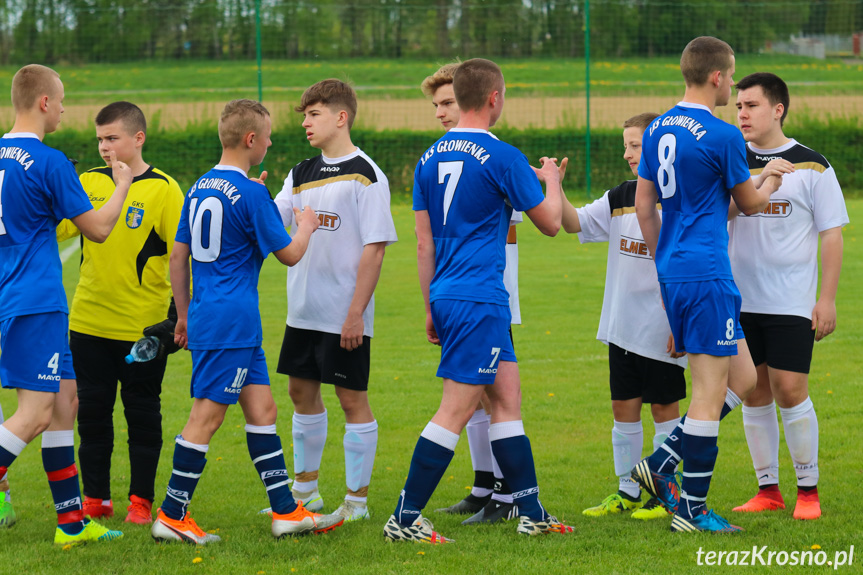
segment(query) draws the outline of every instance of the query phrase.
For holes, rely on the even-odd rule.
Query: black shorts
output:
[[[609,343],[609,360],[611,400],[625,400],[640,398],[646,403],[665,405],[673,403],[686,397],[686,384],[684,374],[684,368],[678,365],[644,357]]]
[[[277,367],[277,373],[318,381],[357,391],[367,391],[370,368],[370,348],[371,338],[364,336],[362,345],[351,352],[340,347],[341,335],[295,328],[287,325]]]
[[[758,366],[766,362],[769,367],[792,372],[808,374],[810,370],[815,334],[815,330],[811,330],[811,320],[800,316],[766,314],[742,312],[739,317],[754,364]]]

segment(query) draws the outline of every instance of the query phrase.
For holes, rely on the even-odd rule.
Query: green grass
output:
[[[514,523],[469,528],[432,511],[464,497],[473,477],[465,438],[429,505],[427,514],[442,533],[457,540],[455,545],[439,548],[408,544],[385,544],[380,532],[403,485],[416,437],[438,406],[441,382],[433,376],[439,352],[424,340],[422,302],[417,285],[412,215],[409,205],[392,206],[401,241],[388,249],[378,291],[370,397],[381,429],[370,497],[371,521],[346,526],[324,536],[281,541],[271,539],[267,517],[256,514],[267,502],[246,450],[240,408],[230,408],[225,424],[212,441],[208,465],[191,507],[204,529],[219,530],[223,543],[204,548],[154,544],[146,528],[122,524],[129,469],[125,447],[125,424],[118,404],[112,486],[119,517],[105,523],[126,530],[122,541],[65,550],[52,547],[54,516],[37,445],[29,446],[11,469],[11,482],[20,520],[12,530],[0,531],[0,572],[12,574],[235,574],[524,573],[695,573],[697,551],[742,550],[764,545],[774,551],[803,551],[817,544],[830,555],[860,543],[860,418],[863,326],[863,305],[857,295],[863,278],[863,241],[857,223],[863,219],[863,200],[848,201],[852,224],[845,229],[845,258],[838,297],[838,331],[816,346],[810,386],[819,417],[822,520],[805,524],[790,518],[795,498],[793,472],[784,442],[780,448],[781,486],[790,509],[767,515],[732,517],[747,530],[738,536],[675,535],[668,532],[669,520],[638,523],[625,516],[589,520],[579,513],[616,489],[610,446],[611,417],[607,385],[606,348],[594,339],[602,297],[606,245],[581,245],[575,236],[543,237],[527,222],[521,228],[520,286],[524,325],[513,328],[522,377],[524,422],[534,448],[543,502],[548,509],[577,528],[574,536],[525,539],[516,535]],[[717,470],[709,503],[722,515],[752,496],[755,483],[738,409],[723,424]],[[266,352],[269,357],[274,396],[281,409],[278,427],[288,449],[292,411],[285,377],[274,373],[285,318],[284,269],[270,257],[260,281]],[[172,355],[163,392],[165,442],[156,490],[160,501],[170,474],[174,435],[183,427],[190,405],[188,390],[191,366],[188,353]],[[321,491],[330,510],[343,494],[342,416],[331,388],[323,388],[330,413],[330,435],[322,466]],[[65,271],[69,294],[75,285],[77,256],[72,257]],[[770,572],[823,573],[829,568],[774,568]],[[6,390],[1,397],[7,414],[14,412],[14,395]],[[854,572],[860,572],[861,550],[856,548]],[[653,426],[645,423],[645,440],[649,445]]]
[[[137,103],[219,101],[240,97],[257,97],[257,67],[253,61],[183,61],[179,62],[139,62],[58,67],[67,89],[68,103],[102,103],[109,99],[129,99]],[[265,60],[262,72],[265,100],[296,100],[305,88],[323,78],[334,77],[351,81],[364,97],[423,98],[418,86],[424,77],[434,72],[442,61],[357,59],[344,60]],[[782,76],[792,87],[794,94],[859,94],[863,85],[863,61],[848,65],[839,59],[817,60],[808,58],[774,55],[741,55],[737,62],[737,77],[756,71],[770,70]],[[594,60],[591,69],[591,90],[596,96],[647,94],[674,95],[680,92],[679,59],[663,57],[647,59]],[[585,90],[585,64],[583,59],[529,60],[501,60],[500,64],[507,78],[508,92],[513,96],[568,96]],[[0,66],[0,91],[8,93],[17,66]]]

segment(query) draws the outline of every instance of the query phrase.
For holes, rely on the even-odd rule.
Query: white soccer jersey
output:
[[[662,303],[656,269],[645,242],[635,212],[636,180],[630,180],[608,191],[600,198],[577,210],[581,231],[577,234],[581,243],[608,242],[608,261],[602,309],[597,339],[607,344],[612,343],[626,350],[644,357],[685,367],[688,363],[685,357],[672,359],[666,350],[670,329]]]
[[[286,228],[293,223],[293,207],[302,210],[307,204],[318,214],[321,225],[312,237],[305,255],[287,274],[288,309],[287,324],[295,328],[340,334],[354,293],[361,254],[366,244],[384,242],[388,245],[398,240],[390,209],[390,192],[387,178],[374,162],[358,148],[354,153],[338,158],[326,158],[321,155],[301,162],[292,169],[275,200]],[[364,335],[373,338],[374,296],[363,313]]]
[[[521,325],[521,320],[518,287],[518,244],[508,238],[505,248],[506,262],[503,279],[505,287],[509,295],[509,304],[512,318],[511,324]],[[510,224],[512,226],[519,224],[523,221],[523,216],[521,212],[514,210],[511,217]]]
[[[768,206],[760,213],[750,216],[740,215],[729,223],[729,251],[734,279],[742,295],[742,312],[799,316],[811,319],[816,300],[818,273],[818,233],[829,229],[846,225],[849,220],[842,192],[833,169],[822,155],[792,140],[782,147],[770,150],[759,150],[747,143],[747,157],[752,177],[758,176],[769,161],[775,158],[784,158],[795,165],[795,172],[783,176],[782,185],[771,197]]]

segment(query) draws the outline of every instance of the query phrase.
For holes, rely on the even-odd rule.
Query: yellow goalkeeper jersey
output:
[[[134,178],[119,218],[108,239],[102,245],[81,237],[82,253],[79,280],[70,310],[70,329],[80,333],[122,341],[134,341],[142,337],[142,329],[165,319],[171,296],[168,266],[184,198],[183,193],[175,180],[163,172],[151,166],[145,173]],[[98,209],[108,201],[115,189],[110,166],[90,170],[80,175],[80,180],[94,207]],[[80,235],[79,231],[70,220],[63,220],[57,228],[58,242]]]

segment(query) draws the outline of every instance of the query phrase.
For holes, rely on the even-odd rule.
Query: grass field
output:
[[[392,206],[401,241],[388,249],[379,286],[370,396],[381,431],[370,495],[371,521],[346,526],[324,536],[274,542],[267,517],[256,513],[268,503],[247,455],[240,408],[230,408],[225,424],[212,441],[207,468],[190,508],[201,526],[222,535],[222,543],[204,548],[154,544],[147,528],[122,524],[129,468],[125,448],[125,424],[119,404],[115,416],[116,430],[112,485],[117,516],[106,524],[126,531],[123,541],[64,550],[51,546],[55,519],[37,445],[28,446],[9,474],[20,523],[0,533],[0,574],[229,574],[233,575],[431,573],[696,573],[698,551],[742,551],[767,545],[768,551],[805,551],[817,544],[832,560],[835,552],[857,547],[853,567],[843,571],[861,572],[861,473],[859,422],[863,365],[863,305],[857,295],[863,276],[863,240],[858,227],[863,215],[863,200],[847,202],[852,223],[845,230],[845,257],[839,293],[837,332],[816,345],[810,383],[821,432],[820,460],[823,519],[805,524],[790,518],[795,495],[793,471],[784,441],[780,447],[781,485],[790,509],[768,515],[731,517],[747,531],[736,536],[682,535],[668,533],[669,520],[641,523],[624,516],[588,520],[579,513],[616,489],[610,446],[611,413],[608,399],[606,348],[594,339],[603,291],[606,245],[580,245],[575,236],[543,237],[527,222],[520,227],[520,286],[524,324],[513,329],[521,369],[525,426],[533,444],[544,506],[577,528],[574,536],[527,539],[516,535],[514,523],[469,528],[432,510],[454,503],[466,494],[473,477],[465,438],[461,441],[454,460],[428,506],[427,514],[442,533],[457,540],[455,545],[438,548],[409,544],[386,544],[380,532],[403,485],[416,438],[440,402],[440,382],[434,376],[439,351],[424,341],[422,303],[417,285],[412,213],[408,204]],[[754,493],[755,483],[738,409],[724,421],[710,504],[724,516]],[[291,406],[285,377],[274,372],[286,314],[283,268],[270,257],[264,266],[260,286],[265,345],[275,398],[281,409],[278,428],[289,450]],[[156,489],[160,502],[170,473],[173,441],[188,416],[191,363],[187,352],[171,357],[163,390],[164,444]],[[343,419],[331,388],[324,388],[330,415],[329,437],[321,473],[321,490],[328,509],[334,509],[344,492]],[[65,265],[66,287],[71,296],[77,277],[77,254]],[[774,568],[770,572],[822,573],[831,567]],[[0,397],[7,415],[15,410],[15,395],[5,390]],[[649,445],[653,426],[645,422],[645,443]]]
[[[76,128],[89,127],[97,111],[108,102],[126,98],[142,106],[152,125],[174,128],[200,122],[214,124],[224,102],[237,97],[258,98],[256,63],[248,61],[179,61],[58,67],[66,87],[67,110],[62,125]],[[351,81],[359,93],[360,107],[357,126],[378,129],[433,129],[437,126],[418,86],[424,77],[434,72],[441,63],[432,61],[358,59],[341,61],[266,60],[263,64],[263,99],[277,122],[297,120],[292,110],[306,87],[321,79],[335,77]],[[585,63],[583,59],[561,59],[552,61],[532,60],[499,60],[507,79],[508,107],[504,120],[510,127],[577,127],[584,124]],[[822,60],[776,55],[739,55],[736,78],[752,72],[768,70],[781,75],[791,86],[795,114],[802,112],[812,116],[863,117],[863,61]],[[654,58],[593,61],[591,67],[591,95],[592,123],[596,126],[617,126],[622,118],[648,109],[665,110],[679,99],[682,84],[677,58]],[[16,67],[0,67],[0,91],[8,92]],[[13,117],[11,107],[2,101],[0,122],[10,124]],[[727,119],[733,120],[733,106]]]

